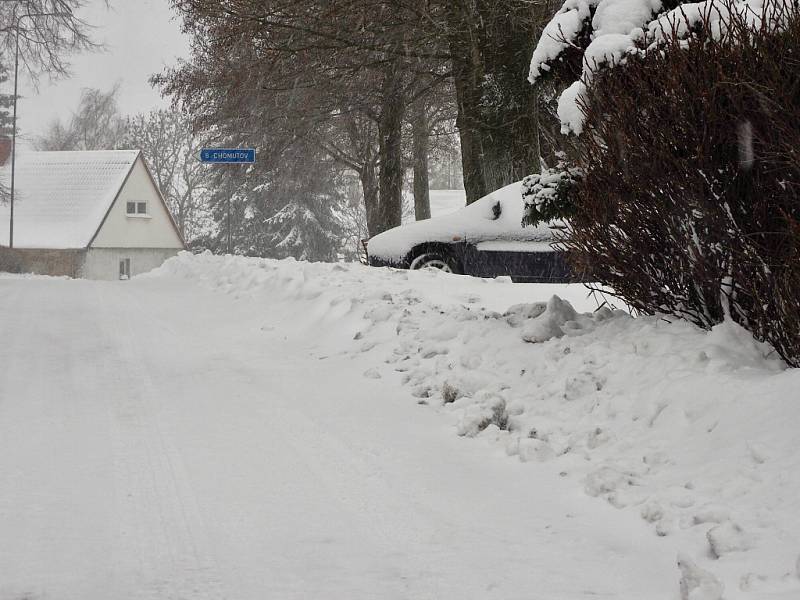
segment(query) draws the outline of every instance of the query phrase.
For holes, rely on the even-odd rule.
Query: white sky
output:
[[[124,114],[133,114],[169,104],[147,83],[150,76],[175,63],[178,57],[188,55],[188,39],[180,32],[180,24],[171,11],[168,0],[111,0],[111,10],[107,9],[103,0],[90,0],[79,14],[95,27],[93,39],[108,46],[105,52],[77,55],[72,60],[72,77],[52,83],[45,79],[41,80],[38,92],[25,79],[21,79],[21,97],[18,108],[20,130],[23,137],[29,138],[42,132],[55,117],[67,118],[77,105],[82,88],[91,87],[106,90],[117,81],[121,82],[120,107]]]

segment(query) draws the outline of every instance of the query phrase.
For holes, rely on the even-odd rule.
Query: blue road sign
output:
[[[208,149],[202,149],[200,153],[200,159],[202,163],[223,164],[253,164],[256,160],[256,150],[243,148],[236,149],[210,148]]]

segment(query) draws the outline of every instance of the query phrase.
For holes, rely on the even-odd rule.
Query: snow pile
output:
[[[743,329],[728,321],[707,332],[683,322],[669,323],[659,318],[636,318],[606,307],[587,315],[590,304],[576,286],[560,286],[564,296],[582,304],[577,310],[571,302],[552,296],[557,286],[515,285],[435,273],[371,269],[357,265],[332,265],[181,254],[149,277],[188,280],[232,295],[256,297],[268,311],[283,311],[291,321],[285,335],[310,332],[310,353],[343,354],[362,363],[365,377],[405,386],[416,403],[433,407],[450,420],[456,433],[532,465],[531,477],[541,468],[559,473],[585,492],[647,521],[655,534],[669,540],[665,553],[680,549],[674,586],[685,599],[755,597],[800,598],[797,564],[800,549],[800,456],[798,452],[800,370],[787,369],[767,345],[758,343]]]
[[[684,554],[681,554],[678,559],[678,563],[681,573],[680,588],[681,596],[681,600],[722,600],[722,594],[725,588],[714,575],[700,568],[688,557]]]

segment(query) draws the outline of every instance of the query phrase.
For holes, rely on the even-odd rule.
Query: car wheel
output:
[[[461,272],[455,259],[441,252],[427,252],[416,257],[412,262],[410,266],[410,270],[431,269],[435,269],[449,273],[460,274]]]

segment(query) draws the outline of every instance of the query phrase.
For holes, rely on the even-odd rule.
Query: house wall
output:
[[[112,249],[123,248],[172,249],[179,250],[184,248],[184,244],[174,227],[169,214],[161,199],[160,195],[149,175],[141,157],[136,162],[129,176],[90,247]],[[127,216],[127,202],[142,202],[148,202],[148,214],[144,216]]]
[[[29,273],[41,275],[79,277],[86,252],[85,250],[23,249],[0,247],[0,271],[15,273]]]
[[[87,279],[102,280],[118,280],[120,271],[120,260],[130,259],[131,276],[135,276],[152,270],[162,265],[164,261],[178,254],[181,249],[175,248],[96,248],[92,247],[86,253],[80,276]]]

